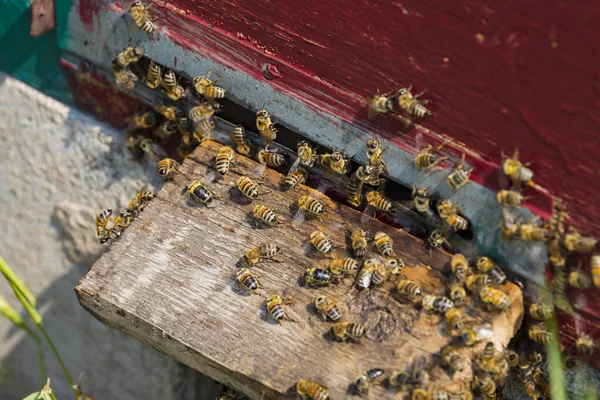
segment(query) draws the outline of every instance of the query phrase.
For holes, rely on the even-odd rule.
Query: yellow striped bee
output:
[[[486,274],[477,274],[475,275],[471,275],[467,277],[466,284],[467,288],[472,292],[479,292],[481,288],[486,287],[491,285],[492,281],[490,277]]]
[[[472,346],[478,342],[491,339],[493,336],[493,332],[489,323],[485,323],[481,325],[476,325],[469,329],[464,329],[460,331],[460,336],[464,344],[468,346]]]
[[[189,110],[189,117],[192,121],[197,122],[209,117],[213,116],[216,112],[220,110],[220,108],[217,103],[212,103],[205,101],[199,105],[194,107]]]
[[[413,201],[414,209],[419,213],[429,218],[433,217],[432,216],[432,212],[430,206],[430,195],[425,188],[421,188],[417,189],[413,184],[412,189],[411,196]]]
[[[330,272],[324,269],[320,268],[309,268],[305,270],[304,276],[304,280],[307,285],[312,286],[316,286],[329,285],[331,282],[332,276]]]
[[[129,64],[138,62],[144,54],[144,49],[140,46],[136,46],[134,47],[129,47],[120,53],[115,57],[115,61],[118,66],[123,69],[129,66]]]
[[[251,179],[246,176],[242,176],[236,181],[236,186],[244,196],[251,200],[257,198],[259,195],[258,186]]]
[[[170,179],[175,172],[176,172],[179,167],[179,163],[171,158],[166,158],[158,162],[157,168],[157,172],[166,180]]]
[[[155,132],[155,136],[159,138],[163,144],[167,142],[172,135],[176,133],[178,129],[176,122],[167,120],[158,127]]]
[[[182,141],[184,137],[188,141],[193,131],[193,126],[192,121],[188,118],[188,114],[185,110],[181,109],[177,109],[176,114],[176,124],[178,129],[182,136]]]
[[[193,201],[202,203],[206,205],[212,202],[215,196],[211,190],[199,181],[194,181],[187,187],[187,193]]]
[[[550,231],[544,228],[538,226],[532,223],[524,224],[519,225],[519,233],[522,240],[529,241],[536,241],[545,242],[549,240],[551,236]]]
[[[460,330],[462,326],[464,320],[464,316],[460,309],[453,307],[445,311],[444,317],[451,329]]]
[[[132,72],[127,68],[125,69],[113,69],[114,74],[116,79],[118,83],[128,90],[132,90],[135,86],[135,82],[138,81],[138,77]]]
[[[269,314],[277,323],[281,324],[284,318],[286,318],[293,322],[297,322],[288,316],[283,307],[284,304],[291,304],[294,302],[288,298],[283,298],[278,295],[273,295],[266,298],[265,303],[267,311],[265,315],[265,320],[267,320]]]
[[[484,376],[483,378],[477,380],[477,388],[482,395],[484,395],[484,399],[496,399],[496,385],[492,379],[488,376]]]
[[[447,180],[449,184],[453,189],[457,190],[461,188],[469,182],[470,176],[473,170],[473,168],[466,170],[464,168],[465,154],[463,154],[459,162],[455,167],[452,173],[448,176]]]
[[[397,92],[395,96],[399,107],[407,112],[411,115],[416,117],[421,118],[428,116],[433,116],[434,114],[424,106],[430,101],[421,101],[417,99],[425,92],[422,92],[416,95],[412,95],[411,91],[412,85],[407,88],[402,88]]]
[[[145,82],[148,87],[152,89],[156,89],[160,85],[160,81],[162,72],[161,67],[152,60],[151,61],[148,70],[146,74],[146,78]]]
[[[278,123],[278,121],[272,117],[270,113],[265,109],[260,109],[256,114],[256,126],[258,131],[260,135],[271,141],[275,140],[278,132],[274,125]]]
[[[422,291],[419,285],[414,282],[413,280],[403,279],[398,282],[397,286],[397,290],[400,295],[401,296],[413,301],[420,297],[422,295]]]
[[[225,175],[229,170],[230,164],[234,162],[235,158],[235,152],[231,147],[225,146],[220,148],[216,157],[216,169],[221,175]]]
[[[318,156],[315,149],[306,141],[301,141],[297,143],[297,153],[298,157],[292,168],[293,170],[300,164],[310,167],[314,167],[318,160]]]
[[[234,141],[237,146],[236,151],[240,154],[248,156],[252,151],[252,147],[251,143],[246,134],[245,129],[242,125],[237,125],[234,130],[232,135]]]
[[[195,122],[194,126],[194,130],[192,136],[195,142],[199,144],[203,142],[208,139],[212,131],[216,128],[216,124],[215,119],[211,116],[206,116],[200,120]]]
[[[518,156],[518,150],[515,150],[513,157],[505,157],[502,163],[502,169],[505,175],[509,177],[515,187],[521,189],[523,185],[533,187],[534,185],[533,179],[534,175],[533,171],[532,171],[519,161]]]
[[[511,303],[509,296],[507,294],[500,290],[489,287],[483,287],[479,293],[480,299],[484,302],[491,305],[497,309],[504,310],[510,307]]]
[[[375,95],[371,98],[367,99],[368,109],[367,115],[369,119],[372,119],[379,114],[384,114],[384,115],[393,110],[394,106],[394,98],[388,94],[380,94],[378,90]]]
[[[363,266],[357,277],[357,285],[359,289],[368,289],[371,284],[373,276],[375,272],[378,268],[379,264],[376,259],[368,259],[364,261]]]
[[[272,243],[263,243],[257,247],[250,250],[243,256],[242,260],[246,265],[253,266],[258,264],[262,262],[262,260],[271,260],[282,250],[278,246]]]
[[[457,214],[454,214],[449,216],[445,220],[446,222],[454,231],[465,230],[469,229],[469,224],[467,220],[463,217]]]
[[[148,11],[152,3],[148,5],[142,1],[135,1],[131,7],[131,15],[133,19],[139,28],[143,31],[150,33],[154,32],[155,27],[152,21],[157,17],[150,17]]]
[[[364,165],[366,166],[361,166],[355,171],[347,182],[345,188],[345,192],[348,197],[348,200],[350,204],[356,207],[360,206],[362,202],[362,188],[365,181],[370,177],[374,169],[369,165]]]
[[[359,377],[355,382],[355,387],[358,394],[363,395],[368,394],[371,384],[375,382],[378,378],[382,376],[385,370],[379,368],[375,368],[369,370]]]
[[[352,258],[339,258],[332,260],[329,264],[329,270],[333,276],[347,275],[356,275],[359,267],[357,261]]]
[[[579,354],[585,357],[588,357],[592,355],[594,351],[594,342],[592,338],[588,335],[582,332],[577,339],[575,346]]]
[[[505,355],[508,362],[510,368],[514,368],[518,366],[520,358],[518,354],[515,352],[511,350],[505,350]]]
[[[360,228],[356,228],[350,232],[350,241],[352,250],[355,257],[363,257],[365,254],[368,246],[367,239],[368,232],[366,232]]]
[[[399,388],[397,387],[403,388],[407,385],[411,383],[411,379],[408,373],[405,372],[395,371],[390,374],[390,375],[388,379],[388,385],[392,388]]]
[[[568,251],[573,252],[584,254],[590,253],[594,251],[598,242],[597,240],[591,237],[584,237],[573,227],[569,227],[568,231],[564,238],[564,246]]]
[[[360,338],[364,336],[366,330],[364,326],[358,323],[341,322],[337,322],[332,328],[333,337],[337,340],[344,341],[348,340],[358,342],[360,341]]]
[[[593,283],[595,287],[600,288],[600,255],[592,255],[590,263],[591,267],[591,271]]]
[[[131,224],[131,223],[133,219],[133,215],[129,210],[125,209],[123,209],[116,218],[112,218],[114,225],[118,232],[117,231],[119,237],[121,231]]]
[[[291,189],[295,187],[299,184],[303,184],[307,181],[308,174],[306,170],[302,168],[297,168],[294,172],[287,175],[284,181],[284,186],[287,190]]]
[[[210,78],[212,71],[209,70],[205,76],[198,76],[193,79],[193,85],[198,94],[203,96],[208,99],[220,99],[226,97],[226,90],[222,88],[214,85],[221,79],[220,77],[213,82]]]
[[[324,254],[328,254],[333,250],[333,246],[330,240],[323,232],[316,230],[311,233],[310,237],[310,241],[313,245],[320,253]]]
[[[528,330],[528,335],[530,339],[537,343],[542,344],[548,344],[552,340],[553,336],[550,332],[547,331],[545,325],[542,323],[534,325],[531,325]]]
[[[493,262],[490,258],[486,257],[479,257],[476,263],[477,269],[481,272],[487,273],[490,277],[493,283],[500,285],[504,283],[507,279],[505,274],[501,268]]]
[[[281,217],[277,216],[277,214],[263,205],[256,205],[253,210],[252,214],[255,219],[255,225],[257,229],[260,221],[269,226],[274,226],[272,225],[277,224],[281,221]]]
[[[335,301],[332,300],[325,296],[320,296],[315,299],[314,304],[315,308],[325,322],[328,318],[335,322],[340,320],[342,315],[340,310]]]
[[[552,304],[543,302],[532,303],[529,309],[529,313],[532,318],[543,321],[549,319],[552,315],[554,311]]]
[[[391,201],[380,194],[376,191],[372,190],[366,194],[366,200],[368,204],[380,210],[385,211],[390,211],[393,206]]]
[[[458,306],[464,304],[467,298],[466,292],[464,288],[462,283],[458,282],[450,286],[449,295],[454,304]]]
[[[347,173],[350,166],[350,160],[347,155],[345,151],[337,151],[336,152],[334,148],[334,152],[330,154],[323,154],[319,156],[319,164],[324,167],[329,167],[333,171],[339,174],[344,175]]]
[[[502,190],[497,193],[496,198],[499,205],[506,206],[519,207],[524,200],[524,197],[521,193],[517,191]]]
[[[167,120],[174,121],[177,119],[177,107],[169,105],[163,102],[162,102],[155,105],[154,109],[166,118]]]
[[[236,272],[235,278],[238,284],[238,288],[246,292],[250,292],[254,294],[259,294],[258,289],[260,288],[264,289],[258,278],[251,274],[249,270],[245,268],[241,268]]]
[[[442,349],[441,356],[442,360],[450,367],[452,371],[459,372],[463,371],[466,367],[466,361],[454,347],[447,345]]]
[[[442,219],[446,219],[451,216],[454,215],[458,214],[458,210],[452,203],[449,199],[440,199],[436,204],[436,209],[438,213],[438,214]]]
[[[147,185],[144,185],[129,203],[127,207],[128,211],[135,215],[142,211],[145,206],[150,200],[154,198],[155,194],[151,191],[147,191]]]
[[[428,242],[431,247],[434,248],[441,248],[443,245],[448,243],[448,242],[446,238],[440,229],[436,229],[431,232],[431,233],[428,238]]]
[[[421,299],[421,304],[425,310],[438,312],[440,313],[444,313],[451,309],[454,305],[450,299],[444,296],[440,296],[426,295]]]
[[[168,97],[172,100],[179,100],[184,94],[184,88],[178,84],[176,75],[173,70],[166,70],[163,75],[161,82],[164,90]]]
[[[269,149],[268,144],[266,147],[258,152],[257,157],[258,162],[262,163],[266,163],[268,166],[273,168],[282,166],[286,164],[285,156],[277,151],[276,149]]]
[[[141,112],[134,115],[133,120],[135,127],[138,128],[144,129],[153,127],[156,123],[157,118],[156,114],[152,111],[145,112]]]
[[[104,243],[110,239],[110,234],[117,234],[113,227],[109,226],[109,222],[111,221],[112,209],[106,209],[99,213],[96,217],[96,234],[98,239],[100,243]]]
[[[459,253],[453,255],[451,262],[451,266],[453,273],[457,280],[461,282],[465,282],[469,274],[470,276],[470,270],[468,262],[465,257],[465,256]]]
[[[302,380],[297,382],[296,387],[296,391],[298,395],[300,395],[303,400],[309,399],[318,400],[328,400],[329,396],[327,388],[318,384],[314,382]]]
[[[592,285],[592,281],[588,274],[582,271],[573,271],[569,273],[568,278],[569,284],[573,287],[580,289],[589,289]]]
[[[415,156],[415,164],[418,169],[430,170],[435,167],[440,163],[449,158],[445,156],[437,156],[433,154],[433,146],[429,145],[427,147]],[[444,146],[444,142],[441,145],[435,148],[438,152]]]
[[[321,214],[326,210],[322,202],[312,197],[304,195],[299,198],[297,202],[299,209],[303,210],[309,213],[310,215],[317,216]]]
[[[378,264],[377,267],[373,273],[371,282],[376,286],[380,286],[390,277],[391,273],[391,271],[387,264]]]
[[[516,216],[511,213],[505,208],[503,208],[502,213],[502,220],[501,229],[503,236],[507,239],[512,239],[518,233],[519,227],[518,221]]]
[[[393,242],[389,236],[383,232],[377,232],[373,239],[375,245],[377,249],[384,257],[388,258],[395,257],[395,254],[393,250]]]

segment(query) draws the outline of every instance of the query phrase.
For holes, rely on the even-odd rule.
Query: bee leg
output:
[[[413,96],[414,99],[417,99],[418,98],[424,94],[425,94],[426,90],[423,91]]]

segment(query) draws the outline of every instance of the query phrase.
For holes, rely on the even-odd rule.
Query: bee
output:
[[[435,167],[440,163],[449,158],[445,156],[437,156],[433,154],[433,146],[429,145],[427,147],[415,156],[415,164],[418,169],[430,170]],[[443,144],[435,148],[438,152],[444,146],[444,142]]]
[[[175,133],[177,132],[177,124],[173,121],[171,121],[167,120],[159,126],[155,132],[155,136],[159,138],[163,144],[167,142],[170,137]]]
[[[111,237],[107,234],[116,233],[112,228],[108,227],[110,220],[111,222],[112,209],[106,209],[99,213],[96,217],[96,231],[97,237],[101,243],[105,243]]]
[[[213,82],[210,78],[212,71],[209,70],[205,76],[198,76],[193,79],[193,85],[197,93],[203,96],[208,99],[220,99],[226,97],[226,90],[222,88],[214,85],[221,79],[220,77]]]
[[[427,366],[427,359],[422,355],[417,357],[413,363],[411,375],[411,383],[418,385],[426,385],[428,381],[428,375],[424,368]]]
[[[503,208],[502,213],[502,220],[501,229],[503,236],[507,239],[512,239],[517,233],[519,229],[519,225],[516,217],[505,208]]]
[[[524,381],[523,382],[523,387],[526,394],[532,399],[537,400],[541,400],[542,396],[539,392],[536,387],[536,385],[533,380],[529,377],[526,377]]]
[[[148,70],[146,74],[146,78],[145,82],[148,87],[152,89],[156,89],[160,85],[160,81],[162,72],[161,67],[152,60],[151,61]]]
[[[537,343],[542,344],[547,344],[553,339],[553,335],[547,331],[544,324],[536,324],[530,326],[528,330],[528,335],[530,339]]]
[[[600,288],[600,255],[592,255],[590,263],[591,267],[591,271],[593,283],[595,287]]]
[[[504,158],[502,165],[502,169],[505,175],[507,175],[515,186],[520,189],[523,185],[533,187],[534,185],[533,179],[534,175],[533,171],[532,171],[520,162],[518,158],[518,150],[515,150],[513,157]]]
[[[140,113],[136,113],[134,116],[134,125],[138,128],[144,129],[153,127],[156,123],[156,117],[157,117],[155,113],[151,111]]]
[[[436,229],[431,232],[431,233],[428,238],[428,242],[431,247],[436,248],[441,248],[444,244],[448,244],[447,240],[442,233],[441,229]]]
[[[538,226],[532,223],[527,224],[523,224],[519,225],[519,233],[522,240],[529,241],[538,241],[545,242],[549,240],[551,236],[550,231],[544,228]]]
[[[202,120],[208,117],[212,117],[220,108],[215,104],[210,103],[205,101],[199,105],[194,107],[189,110],[189,117],[192,121],[197,122]]]
[[[453,172],[448,176],[447,180],[449,184],[453,189],[457,190],[461,188],[469,182],[470,176],[474,168],[467,169],[466,171],[463,164],[465,160],[465,154],[463,154],[459,162],[455,167]]]
[[[533,350],[529,352],[527,356],[527,360],[530,364],[534,365],[538,365],[539,364],[543,361],[543,357],[541,353],[537,350]]]
[[[472,292],[477,292],[482,288],[491,285],[492,281],[488,275],[484,274],[479,274],[475,275],[471,275],[467,277],[466,284],[467,288]]]
[[[382,376],[385,371],[379,368],[375,368],[367,371],[366,373],[362,375],[356,380],[355,385],[357,391],[360,395],[368,394],[369,390],[371,384],[377,380],[378,378]]]
[[[367,99],[367,103],[369,107],[367,115],[369,119],[372,119],[379,114],[384,114],[384,115],[393,110],[394,106],[394,98],[386,94],[381,94],[377,91],[373,98]]]
[[[496,385],[492,379],[488,376],[486,376],[478,380],[477,384],[477,388],[480,393],[484,395],[486,399],[496,399]]]
[[[135,82],[139,80],[136,75],[128,69],[124,69],[120,70],[118,69],[114,69],[114,74],[117,82],[125,88],[131,91],[135,86]]]
[[[411,380],[410,375],[405,372],[394,371],[389,377],[388,379],[388,383],[390,387],[394,388],[399,387],[403,387],[409,384],[410,384]]]
[[[154,106],[154,109],[166,118],[167,120],[174,121],[177,119],[177,107],[168,105],[163,103],[159,103]]]
[[[450,367],[452,371],[459,372],[463,371],[466,367],[466,361],[454,347],[447,345],[442,349],[441,356],[442,360]]]
[[[281,218],[275,214],[276,213],[262,205],[256,205],[253,210],[252,214],[255,219],[255,225],[258,229],[259,222],[262,222],[269,226],[271,226],[280,222]]]
[[[463,217],[457,214],[456,214],[448,216],[449,217],[445,220],[448,225],[451,226],[454,231],[462,230],[466,230],[469,229],[469,224],[467,220]]]
[[[332,277],[331,273],[325,269],[317,268],[309,268],[305,270],[304,276],[304,280],[307,285],[312,286],[318,286],[329,285],[331,281]]]
[[[257,158],[260,163],[265,163],[272,168],[281,166],[286,165],[285,155],[279,153],[274,149],[269,149],[268,146],[264,149],[259,151],[257,155]]]
[[[284,304],[289,304],[293,302],[289,299],[285,299],[278,295],[273,295],[266,298],[265,302],[267,313],[265,316],[265,320],[267,319],[269,314],[276,321],[281,324],[284,318],[286,318],[291,321],[296,322],[288,316],[283,307]]]
[[[260,135],[271,141],[275,140],[278,132],[274,125],[278,123],[278,121],[272,117],[270,113],[265,109],[260,109],[256,114],[256,126],[258,131]]]
[[[495,264],[493,260],[492,260],[488,257],[482,256],[484,257],[479,257],[476,262],[476,266],[479,271],[483,273],[485,273],[489,270],[495,266]]]
[[[166,158],[162,160],[157,164],[157,172],[166,180],[170,179],[172,175],[176,172],[179,167],[179,163],[171,158]]]
[[[360,338],[364,336],[366,330],[364,326],[358,323],[341,322],[337,322],[331,329],[334,339],[342,341],[350,340],[352,341],[359,342]]]
[[[596,239],[589,237],[583,237],[574,227],[570,227],[566,234],[564,238],[564,246],[568,251],[573,252],[584,254],[590,253],[594,251],[598,242]]]
[[[430,206],[430,195],[425,188],[421,188],[417,189],[413,184],[411,194],[415,210],[421,214],[427,217],[431,218],[432,212]]]
[[[454,283],[450,288],[450,295],[449,293],[450,298],[456,306],[461,305],[465,303],[467,296],[466,297],[466,292],[462,284],[463,283]]]
[[[372,278],[372,283],[377,286],[381,286],[390,276],[391,275],[391,271],[387,264],[378,264],[377,267],[373,273]]]
[[[192,134],[193,138],[197,143],[201,143],[208,139],[211,133],[216,127],[216,123],[213,117],[209,116],[203,118],[195,123],[194,130]]]
[[[543,321],[548,319],[552,316],[554,309],[552,305],[548,303],[542,302],[537,302],[539,303],[534,303],[530,306],[529,310],[529,314],[530,314],[532,318]]]
[[[589,289],[592,285],[592,281],[588,274],[581,271],[573,271],[569,273],[568,278],[569,284],[573,287],[580,289]]]
[[[446,219],[451,216],[454,215],[458,214],[458,210],[452,203],[449,199],[440,199],[436,204],[436,209],[438,213],[438,214],[441,218]]]
[[[135,215],[142,211],[145,206],[150,200],[154,198],[155,194],[151,191],[147,191],[147,185],[144,185],[129,203],[127,207],[128,211]]]
[[[547,395],[551,396],[552,394],[553,387],[551,386],[548,374],[538,367],[535,370],[532,376],[533,380],[538,387]]]
[[[250,250],[243,256],[243,261],[246,265],[253,266],[260,263],[263,260],[271,260],[281,251],[280,247],[272,243],[263,243],[257,247]]]
[[[304,195],[299,198],[297,202],[299,209],[303,210],[314,216],[317,216],[321,214],[326,210],[322,202],[312,197]]]
[[[497,193],[496,198],[499,205],[506,206],[519,207],[524,200],[524,197],[521,193],[517,191],[502,190]]]
[[[427,295],[422,298],[421,304],[423,308],[429,311],[433,311],[441,313],[445,313],[455,305],[453,303],[448,297]]]
[[[403,279],[398,282],[397,286],[397,290],[400,295],[407,298],[412,301],[416,300],[418,298],[422,295],[422,291],[419,285],[415,283],[415,282],[411,280]]]
[[[487,271],[487,273],[490,277],[493,283],[497,285],[501,285],[505,283],[507,279],[506,275],[500,267],[497,265]]]
[[[350,179],[349,178],[345,187],[345,192],[348,197],[349,203],[357,208],[362,202],[362,188],[364,183],[372,173],[373,169],[369,164],[365,166],[360,166],[352,175]]]
[[[142,1],[135,1],[131,7],[131,15],[133,19],[139,28],[144,31],[148,33],[154,33],[155,27],[152,21],[157,17],[150,17],[148,11],[152,4],[147,5]]]
[[[166,70],[163,75],[161,83],[168,97],[172,100],[179,100],[183,96],[184,92],[183,87],[178,84],[176,74],[171,70]]]
[[[236,274],[235,277],[238,284],[238,288],[248,292],[248,291],[254,294],[259,294],[257,289],[261,288],[264,289],[257,277],[251,274],[249,270],[245,268],[241,268]]]
[[[187,194],[191,197],[193,201],[202,203],[206,205],[212,202],[214,198],[213,192],[199,181],[194,181],[187,187]]]
[[[258,186],[251,179],[246,176],[242,176],[236,181],[236,186],[244,196],[251,200],[257,198],[259,195]]]
[[[231,147],[225,146],[220,148],[216,157],[216,169],[221,175],[225,175],[229,170],[230,164],[234,162],[235,158],[235,152]],[[240,188],[243,194],[245,192]]]
[[[319,156],[319,164],[324,167],[328,167],[335,172],[339,174],[345,175],[348,171],[350,166],[350,160],[347,155],[345,151],[339,152],[341,151],[335,151],[330,154],[324,154]]]
[[[594,342],[592,338],[588,335],[584,333],[580,333],[579,337],[577,338],[575,346],[579,354],[585,357],[588,357],[592,355],[594,351]]]
[[[380,210],[385,211],[390,211],[393,206],[391,201],[380,194],[376,191],[372,190],[366,194],[366,200],[368,204]]]
[[[188,117],[188,115],[186,111],[182,109],[177,109],[176,114],[176,124],[178,129],[182,136],[188,139],[193,131],[193,127],[192,122]]]
[[[428,116],[433,116],[434,114],[424,106],[430,101],[421,101],[417,99],[425,92],[423,92],[413,96],[411,92],[412,86],[407,87],[409,88],[402,88],[397,92],[395,96],[399,107],[407,112],[411,115],[416,117],[421,118]]]
[[[357,277],[357,284],[360,289],[366,289],[370,286],[373,279],[373,275],[378,268],[379,265],[376,259],[369,259],[364,262],[361,270]]]
[[[547,243],[548,255],[549,260],[553,267],[558,268],[563,268],[566,264],[566,258],[564,254],[562,246],[560,242],[560,238],[553,238]]]
[[[133,215],[129,210],[125,209],[121,211],[117,217],[112,219],[117,230],[121,231],[131,224],[131,223],[133,219]]]
[[[471,346],[478,342],[491,339],[493,337],[493,333],[491,329],[491,325],[488,323],[483,324],[474,326],[470,329],[463,329],[460,334],[460,338],[461,337],[464,344],[468,346]]]
[[[493,364],[496,357],[496,352],[495,347],[493,342],[490,341],[486,343],[482,356],[482,357],[484,364],[488,365]]]
[[[310,167],[314,167],[318,160],[318,156],[315,150],[308,142],[304,141],[297,142],[297,147],[298,163]]]
[[[356,229],[350,232],[350,241],[352,250],[355,257],[363,257],[365,254],[368,246],[367,242],[367,238],[368,232],[366,232],[360,228],[356,228]]]
[[[144,49],[140,46],[133,47],[129,47],[127,48],[116,56],[115,59],[116,64],[122,69],[128,67],[130,63],[135,63],[139,61],[144,54]]]
[[[356,275],[358,270],[358,265],[357,261],[352,258],[340,258],[332,260],[329,264],[329,270],[334,276],[347,275]]]
[[[335,301],[332,300],[325,296],[320,296],[315,299],[314,304],[315,308],[325,322],[328,316],[332,321],[339,321],[342,315],[340,310]]]
[[[237,125],[234,130],[232,135],[235,143],[237,145],[236,150],[240,154],[248,156],[252,150],[252,146],[250,141],[247,137],[244,127],[241,125]]]
[[[328,254],[332,251],[333,247],[331,240],[322,232],[317,230],[311,233],[310,237],[310,241],[313,245],[319,252],[324,254]]]
[[[383,232],[377,232],[374,237],[373,240],[378,251],[386,258],[395,257],[393,250],[393,242],[389,236]]]
[[[465,256],[459,253],[453,255],[451,262],[451,266],[453,273],[457,280],[461,282],[465,282],[470,272],[468,261],[466,260]]]
[[[460,330],[462,326],[464,320],[464,316],[462,312],[458,308],[452,307],[445,312],[444,317],[451,329]]]
[[[520,357],[517,353],[511,350],[506,350],[505,353],[510,368],[513,368],[518,366]]]
[[[287,175],[284,182],[284,187],[289,190],[295,187],[299,184],[303,184],[307,181],[308,174],[306,170],[302,168],[298,168],[292,173]]]
[[[318,384],[314,382],[302,380],[297,382],[296,387],[296,391],[298,395],[300,395],[303,400],[311,399],[316,400],[328,400],[329,396],[327,388]]]

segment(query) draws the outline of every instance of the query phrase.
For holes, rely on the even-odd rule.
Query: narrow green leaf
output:
[[[41,399],[40,394],[42,393],[39,391],[34,393],[33,393],[24,398],[23,400],[36,400]]]
[[[18,277],[1,256],[0,258],[0,270],[7,280],[11,285],[16,292],[16,289],[21,292],[27,301],[34,307],[36,306],[36,299],[27,287]]]
[[[15,325],[24,330],[30,334],[32,333],[29,328],[18,313],[12,307],[6,300],[6,299],[0,296],[0,315],[8,319]]]
[[[35,306],[31,304],[22,292],[11,282],[9,282],[15,294],[27,312],[30,316],[32,320],[37,326],[41,326],[42,322],[42,318]]]

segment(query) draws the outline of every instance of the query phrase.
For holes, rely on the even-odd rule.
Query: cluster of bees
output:
[[[323,232],[316,230],[306,239],[316,251],[331,258],[324,266],[308,268],[303,275],[305,286],[322,287],[338,284],[349,277],[360,291],[382,286],[387,280],[396,279],[395,290],[398,299],[442,316],[454,338],[453,342],[442,349],[438,357],[440,364],[452,371],[462,371],[468,363],[457,348],[488,341],[483,350],[471,359],[474,380],[458,392],[449,392],[429,383],[427,360],[418,356],[407,371],[392,371],[386,378],[384,369],[376,368],[367,371],[352,384],[356,394],[366,395],[372,385],[386,383],[389,388],[410,389],[412,400],[464,400],[473,398],[473,391],[488,399],[496,398],[496,388],[504,382],[510,368],[515,368],[522,377],[526,394],[535,399],[551,395],[551,387],[547,375],[540,367],[541,353],[520,354],[512,350],[497,351],[491,340],[493,334],[489,323],[474,324],[462,308],[471,299],[489,311],[502,312],[511,306],[510,298],[502,288],[507,279],[502,269],[487,257],[479,257],[472,266],[462,254],[452,256],[452,272],[445,297],[426,294],[416,282],[406,279],[402,273],[405,264],[394,252],[391,237],[379,231],[369,240],[368,232],[356,227],[348,231],[350,257],[336,258],[331,254],[336,244]],[[130,91],[141,79],[147,88],[162,91],[167,98],[154,106],[154,110],[136,114],[126,137],[130,150],[139,157],[146,154],[157,161],[157,172],[167,181],[177,172],[180,164],[161,149],[177,131],[182,137],[177,151],[183,159],[194,147],[209,138],[216,125],[214,115],[222,108],[217,101],[226,97],[226,90],[216,85],[221,78],[211,79],[211,71],[196,77],[184,88],[174,70],[166,69],[152,61],[143,75],[133,70],[145,53],[141,45],[125,48],[112,60],[113,72],[118,83]],[[366,147],[366,163],[351,172],[351,159],[345,151],[333,149],[331,153],[319,154],[309,142],[302,141],[297,144],[297,156],[282,184],[282,190],[289,190],[307,182],[312,168],[343,176],[345,183],[344,189],[349,205],[360,208],[366,201],[365,218],[370,218],[368,211],[392,212],[396,203],[383,194],[386,180],[381,176],[389,171],[379,139],[368,140]],[[507,239],[547,242],[551,264],[561,272],[570,257],[580,254],[589,255],[596,251],[596,240],[582,236],[572,227],[565,231],[563,225],[564,213],[559,209],[547,225],[535,219],[522,222],[511,212],[526,199],[522,192],[533,185],[533,172],[521,162],[516,151],[513,156],[502,159],[502,170],[512,183],[512,188],[497,192],[497,201],[502,207],[502,232]],[[279,121],[264,108],[256,113],[255,123],[260,140],[256,140],[239,124],[230,135],[235,147],[221,147],[215,161],[215,172],[224,177],[235,162],[237,154],[254,158],[264,167],[278,168],[287,165],[286,157],[270,145],[277,139]],[[440,199],[432,206],[428,189],[412,186],[413,210],[428,218],[442,223],[429,234],[428,243],[434,248],[447,244],[447,233],[469,229],[469,222],[449,199]],[[368,118],[390,113],[398,108],[411,116],[421,118],[434,115],[419,98],[422,94],[413,95],[409,86],[391,94],[375,94],[368,102]],[[143,188],[117,217],[112,217],[112,209],[104,210],[96,217],[96,233],[101,244],[117,238],[155,194]],[[259,275],[250,270],[264,262],[275,261],[282,249],[271,243],[264,243],[245,253],[233,277],[240,291],[260,295],[263,288]],[[314,298],[313,308],[324,321],[332,321],[330,335],[333,340],[361,342],[368,329],[357,322],[345,321],[336,300],[324,294]],[[543,322],[553,314],[553,303],[536,302],[529,309],[530,318],[537,322],[529,325],[528,336],[534,342],[545,345],[553,338]],[[571,271],[567,281],[576,288],[600,287],[600,255],[590,255],[591,278],[581,270]],[[265,297],[266,316],[281,324],[285,319],[295,322],[284,309],[294,301],[291,297],[273,294]],[[293,223],[298,225],[306,217],[319,218],[327,208],[319,198],[303,194],[296,202],[299,212]],[[427,146],[414,157],[415,166],[422,171],[436,170],[448,157],[439,154],[442,146]],[[216,197],[207,184],[214,176],[188,184],[185,193],[191,202],[209,206]],[[152,33],[155,29],[148,5],[140,0],[131,5],[131,18],[142,31]],[[275,226],[285,221],[277,212],[257,203],[250,212],[256,226]],[[473,168],[464,168],[464,153],[445,180],[452,189],[459,190],[469,182]],[[316,382],[301,380],[296,383],[295,390],[303,399],[329,399],[328,389]],[[242,175],[234,184],[240,193],[251,202],[266,194],[254,179]],[[590,357],[594,348],[592,339],[583,333],[574,346],[579,356]],[[230,390],[225,390],[219,399],[239,398]],[[370,240],[379,255],[367,258]],[[564,362],[572,367],[578,362],[576,357],[566,357]],[[140,132],[152,129],[152,138]]]

